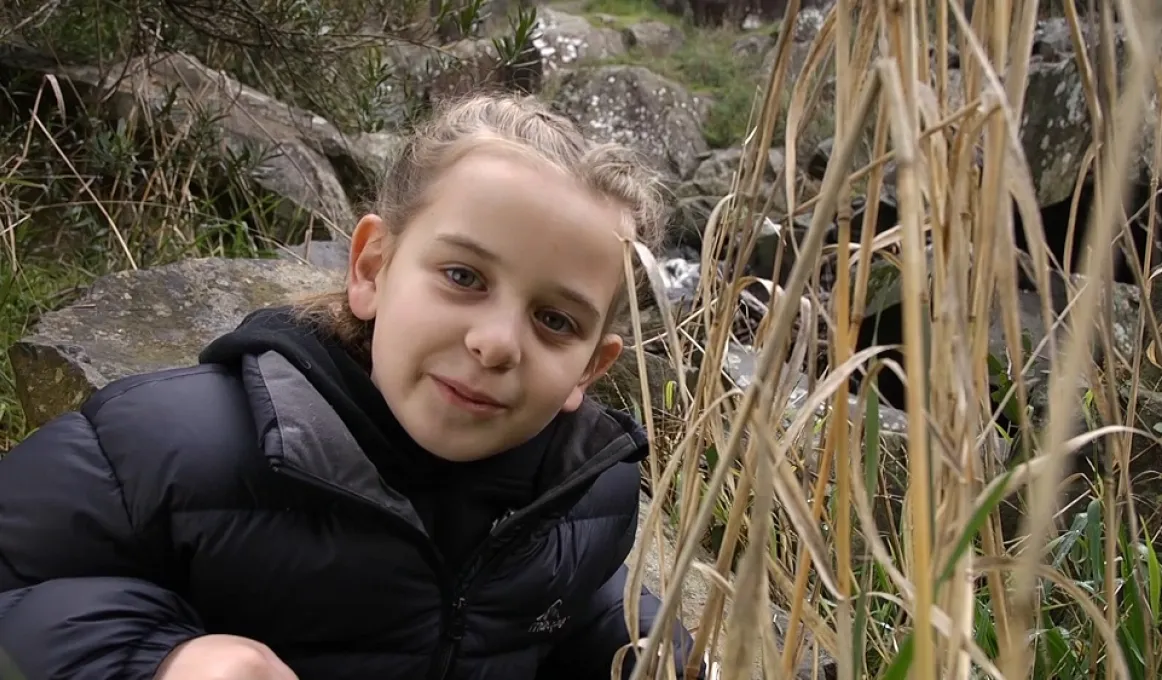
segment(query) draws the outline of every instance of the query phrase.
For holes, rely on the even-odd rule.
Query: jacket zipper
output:
[[[443,558],[427,536],[408,523],[403,521],[374,501],[323,479],[290,466],[283,465],[277,461],[270,461],[270,465],[275,472],[313,487],[334,494],[358,504],[375,510],[407,530],[417,538],[416,542],[429,554],[429,562],[440,576],[442,593],[453,593],[450,609],[444,621],[437,661],[433,668],[439,670],[433,678],[444,678],[449,670],[454,654],[463,635],[463,621],[466,601],[462,594],[464,589],[458,584],[450,584]]]
[[[467,595],[474,580],[479,574],[520,531],[505,537],[508,528],[534,516],[575,488],[602,473],[625,456],[607,455],[582,468],[573,477],[558,485],[521,511],[509,511],[496,522],[485,541],[474,550],[465,568],[448,588],[447,569],[443,559],[428,536],[374,501],[321,478],[275,461],[269,461],[274,471],[379,511],[414,535],[429,555],[429,560],[445,585],[441,590],[451,593],[435,663],[429,676],[430,680],[446,680],[465,630],[465,614],[467,607]]]
[[[453,600],[448,616],[437,656],[437,662],[433,666],[433,672],[431,676],[432,680],[443,680],[447,675],[451,667],[451,663],[454,657],[464,633],[464,613],[466,606],[466,599],[458,594]]]
[[[316,488],[332,493],[356,503],[376,510],[417,537],[417,541],[430,555],[429,559],[444,584],[440,590],[452,594],[444,622],[442,635],[431,677],[435,680],[441,680],[447,676],[464,632],[464,616],[467,604],[465,595],[472,581],[485,563],[500,550],[493,551],[487,560],[483,559],[485,549],[491,547],[506,519],[515,514],[510,511],[496,523],[483,545],[477,548],[469,559],[469,567],[450,585],[444,560],[432,544],[430,538],[372,500],[316,476],[271,460],[271,467],[275,472]]]
[[[451,668],[452,663],[464,633],[464,619],[467,606],[467,595],[474,580],[512,538],[500,541],[501,529],[505,528],[505,521],[516,513],[510,510],[493,525],[489,535],[482,544],[476,548],[468,560],[466,568],[459,574],[454,587],[452,602],[437,656],[437,663],[433,664],[430,680],[445,680]]]

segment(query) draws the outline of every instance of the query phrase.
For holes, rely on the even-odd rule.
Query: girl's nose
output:
[[[517,365],[521,358],[519,320],[515,319],[515,315],[496,315],[486,319],[482,319],[477,323],[472,324],[465,338],[466,347],[486,369],[505,368]]]

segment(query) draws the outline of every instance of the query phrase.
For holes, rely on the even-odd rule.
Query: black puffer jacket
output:
[[[175,645],[205,632],[243,635],[267,644],[304,680],[371,680],[439,678],[510,680],[607,678],[615,650],[629,641],[622,606],[626,559],[634,538],[644,435],[631,418],[589,402],[560,418],[527,445],[478,464],[443,464],[408,440],[359,366],[337,347],[290,325],[278,312],[262,312],[208,348],[200,365],[119,380],[96,393],[79,412],[61,416],[34,433],[0,462],[0,677],[30,680],[147,680]],[[652,595],[642,594],[641,631],[646,636],[660,605]],[[675,625],[679,664],[690,637]]]

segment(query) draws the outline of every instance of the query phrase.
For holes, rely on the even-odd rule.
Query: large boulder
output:
[[[58,415],[78,407],[91,393],[113,380],[130,375],[195,363],[198,352],[212,339],[234,328],[249,311],[265,306],[285,303],[298,295],[322,292],[343,286],[340,274],[293,262],[249,259],[193,259],[151,269],[118,272],[98,279],[83,298],[69,307],[43,315],[30,335],[13,344],[9,350],[18,395],[30,426],[37,427]]]
[[[280,258],[288,260],[307,263],[315,266],[345,274],[347,270],[349,258],[349,244],[345,241],[309,241],[302,244],[281,248],[279,254]]]
[[[1144,516],[1162,510],[1162,450],[1155,439],[1162,437],[1162,348],[1158,347],[1149,328],[1149,318],[1139,343],[1138,330],[1143,313],[1141,288],[1132,285],[1114,284],[1112,299],[1113,338],[1118,359],[1115,365],[1114,378],[1117,392],[1122,401],[1121,412],[1125,414],[1131,398],[1136,398],[1135,419],[1131,426],[1149,433],[1149,436],[1135,435],[1131,438],[1129,471],[1136,500],[1144,505],[1139,510]],[[1150,302],[1155,320],[1162,319],[1162,279],[1156,278],[1151,283]],[[1132,369],[1135,356],[1140,357],[1140,373],[1135,376]]]
[[[334,228],[349,229],[356,219],[344,185],[373,180],[381,168],[381,159],[371,150],[382,151],[385,141],[382,135],[373,139],[345,135],[323,117],[281,102],[207,66],[189,54],[177,53],[135,59],[101,69],[91,66],[61,65],[49,56],[11,44],[0,46],[0,83],[26,82],[34,88],[43,77],[51,76],[61,83],[61,92],[80,95],[79,105],[131,127],[145,125],[176,133],[205,124],[215,133],[223,158],[248,156],[257,160],[250,169],[250,179],[260,192],[279,200],[280,214],[286,224],[307,227],[320,222]],[[341,177],[336,167],[351,171],[353,176]]]
[[[619,142],[635,149],[658,170],[676,179],[684,179],[692,174],[709,148],[704,136],[700,119],[698,97],[692,95],[681,85],[640,66],[613,65],[583,68],[562,77],[553,101],[555,107],[578,122],[591,136],[601,141]]]
[[[807,7],[802,7],[794,23],[790,28],[792,39],[788,77],[788,83],[794,83],[807,62],[811,46],[822,29],[827,13],[817,8]],[[769,73],[773,68],[777,55],[776,46],[773,39],[763,59],[763,73]],[[827,73],[825,77],[833,77],[834,73]]]
[[[1085,99],[1084,89],[1067,21],[1064,17],[1038,20],[1029,68],[1020,138],[1031,170],[1040,204],[1047,205],[1070,199],[1092,136],[1092,123]],[[1148,101],[1131,164],[1135,179],[1148,177],[1152,165],[1153,125],[1158,113],[1158,97],[1148,92]],[[1118,27],[1115,32],[1115,51],[1120,71],[1126,66],[1124,28]],[[1096,33],[1084,26],[1083,37],[1090,46],[1096,45]],[[1055,102],[1050,107],[1044,102]]]
[[[1029,66],[1026,102],[1056,102],[1054,106],[1025,105],[1021,125],[1021,140],[1037,191],[1037,198],[1042,206],[1066,200],[1071,196],[1086,149],[1091,139],[1090,121],[1083,87],[1073,55],[1069,54],[1067,58],[1051,61],[1035,58]]]
[[[711,213],[721,199],[730,194],[736,174],[742,165],[743,147],[736,146],[723,149],[713,149],[703,156],[691,177],[678,185],[674,192],[676,202],[670,220],[671,238],[675,243],[688,246],[698,251],[702,249],[703,237]],[[772,220],[783,220],[786,212],[785,191],[781,182],[785,167],[785,155],[781,148],[772,147],[768,153],[763,178],[758,188],[756,208],[760,210],[771,200],[768,215]],[[760,244],[756,245],[755,254],[759,260],[756,275],[770,277],[771,267],[761,253],[769,250],[763,242],[777,242],[777,239],[766,238],[774,235],[765,229]],[[741,184],[737,189],[745,201],[747,188]]]
[[[539,51],[546,73],[554,73],[564,69],[571,69],[585,62],[601,60],[624,55],[626,51],[626,44],[622,34],[613,28],[605,26],[594,26],[585,18],[548,7],[538,7],[533,43]]]
[[[680,28],[664,21],[647,19],[628,26],[622,32],[626,46],[654,57],[666,57],[680,49],[686,41],[686,35]]]

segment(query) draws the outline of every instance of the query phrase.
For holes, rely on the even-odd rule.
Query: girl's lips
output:
[[[473,390],[462,384],[448,379],[433,376],[433,381],[441,393],[448,401],[461,408],[481,414],[493,414],[501,411],[507,407],[500,402],[478,391]]]

